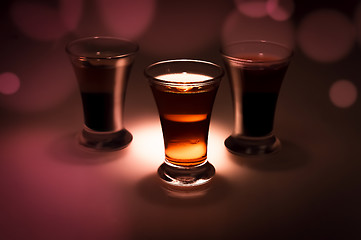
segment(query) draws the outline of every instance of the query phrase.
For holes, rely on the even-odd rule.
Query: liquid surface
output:
[[[204,81],[209,80],[212,78],[206,75],[198,74],[183,72],[181,73],[166,74],[158,76],[157,75],[156,79],[167,81],[178,82],[200,82]]]

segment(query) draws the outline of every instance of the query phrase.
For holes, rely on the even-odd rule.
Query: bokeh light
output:
[[[60,18],[61,18],[63,23],[67,30],[72,31],[74,31],[77,27],[81,18],[83,10],[84,5],[83,0],[60,0],[59,10]]]
[[[185,57],[192,56],[207,49],[219,40],[219,32],[221,28],[221,22],[229,7],[221,0],[212,0],[214,1],[200,0],[195,1],[187,0],[182,1],[163,1],[157,7],[157,13],[153,21],[142,38],[140,44],[143,51],[154,57],[164,56],[171,57]]]
[[[307,56],[314,60],[321,62],[334,62],[342,59],[349,53],[355,42],[355,30],[351,21],[343,14],[335,10],[329,9],[323,9],[321,10],[315,11],[304,17],[300,24],[298,31],[298,42],[300,47]]]
[[[265,17],[267,14],[267,4],[268,0],[234,0],[237,8],[239,12],[247,16],[255,18]]]
[[[105,25],[112,34],[132,39],[136,39],[138,37],[146,30],[148,26],[152,21],[154,14],[156,6],[155,0],[98,0],[96,1],[103,23],[104,21]]]
[[[58,39],[66,34],[67,30],[57,10],[45,5],[38,3],[34,2],[32,3],[20,1],[15,1],[11,6],[10,13],[13,21],[20,31],[28,37],[36,40],[45,41],[54,40]]]
[[[28,52],[28,55],[23,55],[21,60],[13,59],[14,63],[13,72],[17,77],[13,75],[2,75],[2,83],[11,81],[12,85],[12,89],[6,89],[12,92],[16,90],[16,94],[8,95],[0,95],[0,105],[12,111],[27,113],[45,111],[53,108],[65,102],[76,90],[77,84],[69,62],[62,47],[60,48],[51,50],[45,47],[36,47],[31,45],[27,45],[22,48],[23,52]],[[17,83],[17,79],[21,79],[21,87],[17,90]],[[0,85],[3,92],[5,85]],[[32,56],[32,51],[37,54]],[[44,52],[46,48],[46,55]]]
[[[83,0],[59,0],[59,9],[50,6],[42,3],[34,2],[14,1],[10,8],[10,14],[13,21],[20,31],[28,37],[36,40],[45,41],[57,40],[62,37],[70,31],[74,31],[78,26],[83,10]]]
[[[348,80],[347,80],[341,79],[343,80],[338,80],[333,83],[330,88],[329,92],[329,96],[331,101],[336,107],[343,108],[347,108],[351,106],[355,103],[357,99],[358,93],[357,89],[354,83]]]
[[[266,6],[268,15],[273,19],[279,21],[284,21],[289,19],[292,15],[294,11],[295,6],[294,5],[294,1],[292,0],[268,0],[267,4]]]
[[[225,44],[245,40],[253,40],[257,39],[266,40],[278,43],[293,49],[295,40],[294,29],[292,22],[288,21],[276,21],[269,17],[259,18],[251,18],[242,14],[236,10],[232,12],[226,19],[223,26],[222,38],[223,44]]]
[[[0,93],[2,93],[8,95],[16,93],[19,90],[20,86],[20,81],[19,77],[15,74],[11,72],[7,72],[0,74]]]

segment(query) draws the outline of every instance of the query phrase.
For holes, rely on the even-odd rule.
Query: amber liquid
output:
[[[240,134],[249,137],[261,137],[266,136],[272,133],[277,100],[283,79],[288,67],[288,62],[274,62],[279,60],[277,57],[269,56],[248,55],[239,57],[241,59],[246,59],[252,61],[252,63],[237,64],[227,63],[226,65],[231,76],[231,84],[233,89],[233,93],[235,112],[241,114],[241,119],[236,119],[236,134]]]
[[[160,117],[163,134],[165,149],[165,157],[168,162],[180,166],[192,166],[200,164],[206,161],[207,155],[207,150],[208,132],[212,108],[218,87],[218,82],[217,84],[199,87],[183,88],[170,87],[154,84],[151,85],[154,97],[156,101]]]

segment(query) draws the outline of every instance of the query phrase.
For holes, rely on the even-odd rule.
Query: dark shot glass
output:
[[[223,57],[230,82],[234,111],[234,129],[232,134],[225,141],[225,145],[230,152],[241,155],[255,155],[272,153],[280,150],[281,143],[275,135],[273,131],[275,114],[278,97],[283,80],[293,54],[292,50],[276,43],[258,40],[260,41],[247,41],[231,44],[223,47],[222,52]]]
[[[132,141],[132,134],[124,128],[123,121],[123,116],[126,88],[130,73],[131,67],[138,49],[138,45],[132,41],[111,37],[89,37],[75,40],[67,44],[66,49],[71,61],[77,80],[81,96],[82,102],[84,121],[84,125],[83,129],[79,135],[79,143],[83,146],[89,149],[108,151],[121,149],[125,147]]]
[[[196,186],[209,182],[215,173],[215,169],[207,160],[207,147],[209,127],[213,105],[220,82],[223,75],[223,71],[221,67],[213,63],[197,60],[179,59],[181,60],[171,60],[159,62],[151,65],[145,69],[145,74],[148,79],[159,113],[163,134],[165,150],[165,162],[159,167],[158,172],[160,178],[169,184],[177,186]]]

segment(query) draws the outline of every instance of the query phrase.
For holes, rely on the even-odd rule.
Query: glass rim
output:
[[[92,36],[88,37],[84,37],[72,40],[67,43],[65,49],[68,54],[75,57],[84,57],[90,59],[117,59],[127,57],[136,54],[139,50],[139,44],[136,42],[132,40],[126,38],[107,36]],[[109,56],[101,56],[97,57],[86,55],[77,54],[70,50],[70,47],[75,44],[80,42],[84,42],[90,40],[94,40],[97,39],[104,39],[120,41],[124,42],[134,46],[134,50],[127,53],[121,54],[117,54]]]
[[[266,64],[264,63],[271,64],[283,63],[289,61],[291,61],[290,60],[294,54],[294,51],[290,48],[282,44],[276,42],[265,40],[245,40],[243,41],[238,41],[222,46],[220,51],[222,56],[232,61],[233,61],[246,64]],[[225,48],[227,48],[238,45],[242,45],[240,44],[260,44],[264,45],[275,46],[283,49],[284,50],[288,51],[288,54],[284,57],[280,57],[279,59],[271,60],[254,60],[238,57],[232,56],[232,54],[228,53],[226,53]]]
[[[165,85],[176,85],[174,86],[181,85],[205,85],[210,84],[216,81],[221,79],[224,75],[224,71],[222,67],[219,65],[215,63],[209,61],[193,59],[173,59],[171,60],[164,60],[156,62],[152,64],[145,68],[144,73],[148,80],[158,84]],[[187,62],[194,63],[199,64],[197,63],[203,64],[214,67],[216,69],[218,69],[219,73],[215,76],[210,76],[210,74],[202,73],[196,73],[199,74],[205,75],[211,78],[209,79],[208,79],[200,81],[186,81],[188,82],[176,81],[164,80],[157,77],[149,73],[149,70],[154,67],[164,64],[171,63],[175,63],[178,62]],[[180,71],[179,71],[179,73],[184,73]],[[166,72],[163,74],[167,74]],[[177,72],[172,72],[175,73]]]

